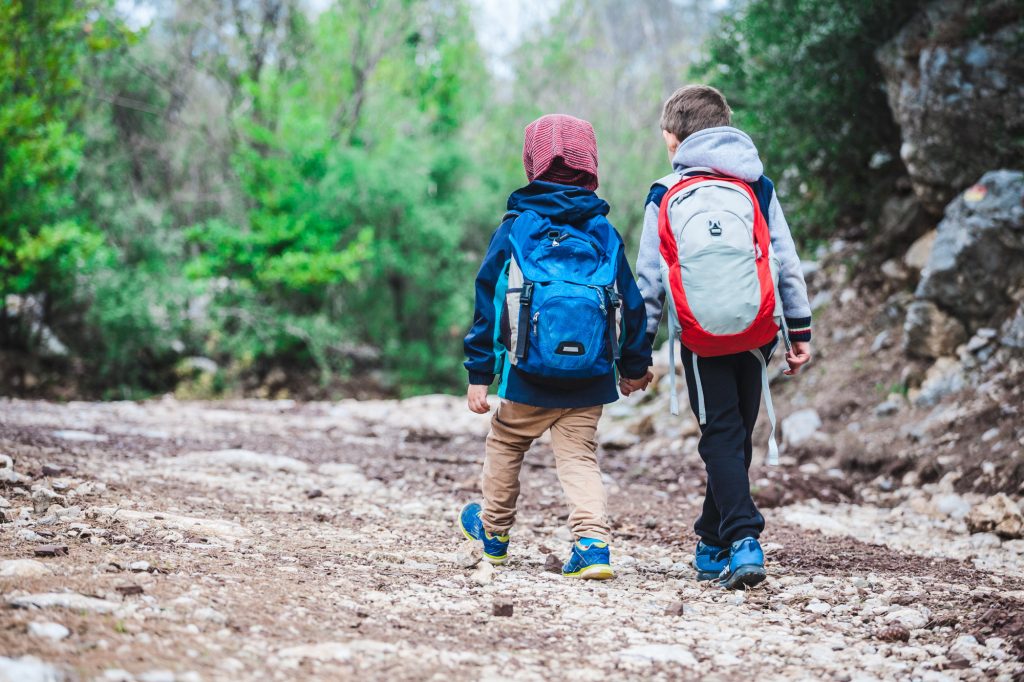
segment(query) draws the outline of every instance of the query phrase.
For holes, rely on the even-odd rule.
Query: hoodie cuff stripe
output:
[[[799,341],[803,342],[811,340],[811,317],[793,318],[786,317],[786,321],[788,330],[788,336],[791,341]]]

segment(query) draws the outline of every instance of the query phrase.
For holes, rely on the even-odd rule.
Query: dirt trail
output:
[[[537,446],[526,469],[522,514],[513,535],[513,563],[496,571],[458,566],[464,544],[453,528],[458,507],[474,497],[485,420],[464,413],[460,401],[435,397],[399,402],[296,404],[288,402],[55,404],[0,401],[0,453],[14,458],[0,482],[0,563],[0,678],[163,681],[270,679],[478,680],[731,679],[739,678],[831,680],[908,679],[1023,679],[1024,548],[1008,543],[977,542],[924,517],[878,506],[808,500],[766,511],[770,579],[748,593],[731,593],[695,584],[686,565],[701,479],[692,457],[663,460],[655,473],[637,469],[630,450],[605,452],[615,529],[616,580],[603,583],[576,583],[544,569],[549,555],[563,560],[568,544],[564,507],[545,445]],[[68,546],[68,555],[34,557],[46,545]],[[512,603],[511,617],[492,616],[496,604]],[[864,544],[850,534],[872,541],[898,536],[892,546]]]

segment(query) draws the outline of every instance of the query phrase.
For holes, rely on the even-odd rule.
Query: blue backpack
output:
[[[508,280],[500,320],[500,339],[506,350],[508,362],[527,374],[554,379],[578,379],[599,377],[611,373],[620,356],[621,306],[616,284],[621,238],[604,216],[594,216],[581,225],[559,225],[532,211],[506,214],[506,219],[515,218],[510,230],[511,256],[508,266]]]

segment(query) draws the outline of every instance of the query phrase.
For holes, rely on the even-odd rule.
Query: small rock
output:
[[[881,417],[890,416],[900,411],[904,404],[901,400],[888,399],[883,402],[878,404],[874,409],[874,415]]]
[[[565,526],[559,526],[555,531],[554,536],[559,540],[565,542],[571,542],[575,539],[569,528]]]
[[[647,644],[630,647],[617,653],[620,658],[637,660],[645,662],[674,663],[687,667],[697,667],[697,660],[693,653],[684,646],[669,644]]]
[[[815,599],[807,604],[804,608],[804,610],[821,615],[825,615],[831,611],[831,605],[825,602]]]
[[[875,636],[879,640],[887,642],[905,642],[909,641],[910,633],[906,627],[898,624],[891,624],[876,631]]]
[[[944,669],[951,670],[963,670],[971,667],[971,661],[969,660],[961,654],[955,653],[950,653],[948,657],[948,662],[943,667]]]
[[[139,682],[175,682],[175,672],[168,670],[152,670],[141,674],[137,677]]]
[[[114,586],[116,591],[123,596],[129,596],[143,594],[145,589],[141,585],[135,584],[129,584],[127,585]]]
[[[947,493],[934,496],[932,499],[932,504],[939,513],[957,520],[965,518],[971,509],[971,505],[960,495],[953,493]]]
[[[956,348],[967,340],[967,333],[962,323],[939,308],[934,302],[925,300],[916,300],[908,307],[904,327],[904,350],[910,355],[925,358],[938,358],[952,354]]]
[[[808,408],[793,413],[782,421],[783,440],[787,446],[796,446],[809,440],[817,434],[823,424],[816,410]]]
[[[149,572],[151,568],[151,564],[147,561],[141,560],[139,561],[131,562],[128,567],[130,571],[135,572]]]
[[[33,510],[35,514],[45,514],[52,504],[57,504],[64,506],[68,505],[65,497],[47,488],[39,488],[34,491],[32,496]]]
[[[319,489],[311,489],[306,492],[307,499],[313,499],[318,498],[323,496],[323,491]]]
[[[105,442],[109,438],[105,435],[76,430],[58,430],[51,433],[53,436],[60,439],[78,442]]]
[[[512,602],[508,601],[496,601],[493,605],[493,615],[499,617],[509,617],[513,616],[514,606]]]
[[[1002,538],[1013,539],[1024,537],[1024,518],[1019,507],[1003,492],[990,497],[972,509],[966,519],[968,527],[972,533],[993,532]]]
[[[475,567],[482,560],[482,551],[480,542],[468,539],[461,544],[455,556],[455,564],[460,568],[466,569]]]
[[[36,577],[52,575],[52,571],[46,564],[30,559],[17,559],[15,560],[8,560],[0,562],[0,577]]]
[[[545,571],[553,573],[561,574],[562,570],[562,562],[553,554],[548,554],[545,560],[544,569]]]
[[[34,549],[34,555],[41,557],[46,557],[65,556],[70,552],[66,545],[57,545],[52,544],[48,545],[40,545]]]
[[[65,475],[69,471],[64,467],[53,464],[43,464],[41,469],[42,475],[48,477]]]
[[[890,623],[898,624],[910,630],[919,629],[925,627],[928,622],[928,616],[916,609],[910,608],[897,608],[886,615],[885,620]]]
[[[891,334],[888,330],[884,330],[874,337],[871,347],[871,352],[876,353],[889,347],[892,345]]]
[[[60,682],[66,679],[65,675],[58,669],[32,656],[23,656],[17,659],[0,656],[0,680],[7,682]]]
[[[676,601],[669,605],[663,613],[668,616],[682,616],[686,611],[686,604],[682,601]]]
[[[37,621],[35,622],[30,622],[28,626],[28,634],[34,636],[57,641],[67,638],[70,634],[70,630],[62,624],[54,622]]]
[[[65,608],[78,611],[84,611],[98,613],[110,613],[119,608],[119,604],[105,600],[74,593],[40,593],[11,597],[6,601],[12,606],[18,608]]]
[[[488,585],[493,581],[495,572],[493,565],[486,561],[481,561],[470,577],[475,582],[480,585]]]

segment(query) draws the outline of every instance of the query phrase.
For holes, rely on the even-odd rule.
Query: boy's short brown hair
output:
[[[707,85],[687,85],[676,90],[664,104],[660,121],[662,129],[676,136],[680,142],[695,132],[708,128],[730,125],[732,112],[723,94],[715,88]]]

